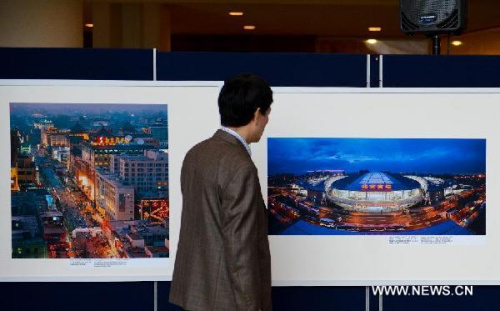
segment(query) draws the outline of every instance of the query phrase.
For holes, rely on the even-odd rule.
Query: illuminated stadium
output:
[[[428,183],[426,179],[416,176],[406,176],[395,174],[376,172],[367,173],[348,176],[336,176],[331,178],[325,182],[325,188],[327,199],[337,205],[345,209],[350,210],[373,212],[388,212],[402,210],[417,205],[425,199]]]

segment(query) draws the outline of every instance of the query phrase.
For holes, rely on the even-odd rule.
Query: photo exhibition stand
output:
[[[488,210],[483,229],[469,226],[481,214],[477,210],[486,208],[486,191],[489,206],[500,204],[500,198],[491,190],[499,187],[498,168],[494,159],[500,157],[500,139],[497,135],[499,88],[469,88],[456,82],[462,88],[452,88],[448,85],[407,87],[395,85],[398,71],[384,69],[385,56],[364,56],[356,59],[364,66],[354,66],[360,79],[326,85],[305,81],[273,81],[278,75],[270,75],[274,93],[273,111],[269,125],[261,142],[252,147],[254,160],[258,168],[263,192],[274,218],[283,220],[274,231],[270,230],[274,286],[366,286],[365,305],[367,310],[371,307],[369,285],[426,285],[430,284],[469,285],[499,285],[500,272],[498,268],[500,231],[493,224],[497,217],[495,209]],[[125,109],[141,105],[168,107],[168,188],[169,210],[168,240],[169,258],[135,258],[123,260],[98,258],[13,258],[13,221],[10,207],[0,211],[2,252],[0,278],[3,282],[60,281],[80,282],[123,281],[154,281],[154,308],[158,308],[158,281],[170,281],[180,222],[181,195],[178,183],[183,156],[190,147],[209,136],[219,127],[216,101],[223,79],[211,80],[201,73],[201,79],[159,81],[159,63],[170,64],[176,60],[160,60],[153,50],[151,80],[130,79],[126,81],[99,79],[4,79],[0,81],[3,132],[8,134],[14,121],[19,119],[11,105],[72,106],[76,108],[119,105]],[[360,217],[371,211],[377,220],[396,204],[403,221],[398,228],[381,225]],[[11,153],[1,155],[1,190],[4,198],[11,198]],[[273,176],[293,174],[294,189],[286,189],[275,183]],[[417,218],[406,215],[415,211],[414,201],[421,205],[425,201],[429,208],[419,214],[426,223],[419,225]],[[475,199],[463,206],[448,209],[441,206],[459,201],[474,190]],[[431,162],[447,160],[456,164],[441,171]],[[476,269],[455,273],[469,262],[483,262]],[[395,160],[402,165],[390,171],[383,162]],[[381,196],[393,198],[390,205],[378,205]],[[320,185],[318,193],[306,184],[311,181]],[[8,135],[2,135],[4,146],[12,145]],[[389,61],[396,65],[404,59],[396,57]],[[442,199],[432,199],[429,194],[439,195],[442,190]],[[473,174],[477,183],[469,190]],[[301,154],[308,154],[308,162],[300,159]],[[364,181],[356,188],[356,177]],[[287,198],[295,198],[295,203],[287,204]],[[433,192],[422,186],[440,188]],[[340,216],[338,206],[347,211]],[[198,61],[208,61],[206,54]],[[439,185],[450,181],[449,187]],[[381,153],[379,145],[387,147]],[[381,295],[378,308],[382,310]],[[144,138],[137,144],[145,145]],[[363,150],[363,155],[352,150]],[[276,196],[275,189],[282,191]]]

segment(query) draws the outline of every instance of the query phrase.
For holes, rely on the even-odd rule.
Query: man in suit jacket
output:
[[[272,100],[272,92],[268,84],[261,78],[253,75],[240,75],[230,80],[226,81],[220,93],[218,101],[222,127],[210,138],[193,147],[187,154],[184,160],[181,175],[181,186],[183,197],[183,205],[180,234],[169,300],[187,310],[242,311],[271,310],[271,267],[267,228],[267,213],[262,196],[256,168],[251,158],[250,143],[259,141],[268,121]]]

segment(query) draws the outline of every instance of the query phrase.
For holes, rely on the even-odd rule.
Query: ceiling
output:
[[[238,35],[249,33],[256,35],[273,35],[310,36],[340,38],[392,38],[396,39],[406,37],[399,29],[399,0],[311,0],[307,1],[291,0],[239,0],[229,1],[217,0],[207,1],[185,0],[87,0],[86,3],[99,2],[124,3],[136,4],[145,3],[161,3],[169,6],[171,17],[171,28],[172,34],[213,35]],[[500,0],[469,0],[469,19],[467,33],[500,27]],[[238,17],[232,17],[227,14],[231,10],[244,11],[244,16]],[[368,26],[377,26],[382,27],[382,32],[373,34],[368,31]],[[243,30],[243,25],[256,25],[256,30],[250,31]]]

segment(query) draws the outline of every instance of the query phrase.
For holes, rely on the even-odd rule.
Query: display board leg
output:
[[[157,311],[158,309],[158,282],[156,281],[154,281],[154,311]]]
[[[370,287],[368,286],[366,286],[365,304],[365,308],[366,310],[364,311],[369,311],[370,309]]]

